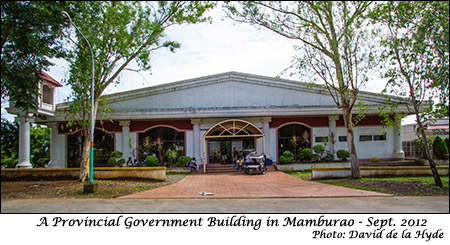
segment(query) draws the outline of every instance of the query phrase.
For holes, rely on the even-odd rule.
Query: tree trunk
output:
[[[85,137],[84,138],[83,146],[82,161],[80,164],[80,172],[79,181],[84,183],[89,174],[89,170],[90,148],[90,125],[86,130],[87,132]],[[94,120],[95,120],[97,112],[98,103],[98,99],[94,101]],[[95,127],[95,122],[94,125]]]
[[[90,133],[88,132],[84,138],[83,143],[83,148],[81,160],[82,158],[82,160],[80,164],[80,172],[79,181],[81,182],[85,182],[86,178],[88,177],[89,169],[90,147]]]
[[[422,124],[421,121],[418,120],[419,128],[420,133],[423,140],[425,151],[427,157],[429,161],[429,163],[432,173],[436,185],[442,188],[443,186],[442,182],[440,178],[435,164],[431,153],[430,148],[428,144],[424,129]]]
[[[360,167],[355,144],[353,127],[352,122],[352,117],[351,113],[348,108],[344,107],[342,108],[343,112],[344,124],[345,124],[347,135],[347,141],[348,147],[351,163],[351,174],[352,178],[357,178],[355,179],[361,178]]]

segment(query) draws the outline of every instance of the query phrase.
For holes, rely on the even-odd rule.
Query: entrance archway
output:
[[[247,121],[238,119],[230,119],[218,123],[212,127],[204,134],[203,139],[203,159],[205,159],[205,164],[203,164],[204,172],[206,172],[206,165],[207,161],[206,154],[206,142],[210,140],[223,140],[241,138],[245,139],[252,138],[254,139],[263,137],[263,153],[265,153],[265,146],[264,133],[257,127],[253,124]]]

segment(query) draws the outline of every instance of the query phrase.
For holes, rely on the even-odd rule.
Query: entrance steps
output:
[[[241,170],[234,168],[236,167],[232,164],[210,164],[206,165],[206,173],[227,173],[234,172],[238,172]]]

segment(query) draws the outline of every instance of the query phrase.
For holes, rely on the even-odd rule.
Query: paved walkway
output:
[[[394,196],[390,197],[366,197],[322,198],[297,198],[225,199],[114,199],[35,199],[1,200],[1,213],[98,213],[161,213],[177,215],[183,213],[270,213],[352,213],[413,213],[417,214],[434,213],[449,214],[449,196]]]
[[[248,175],[241,172],[232,173],[202,174],[192,174],[187,176],[182,180],[172,185],[120,197],[120,198],[131,199],[147,198],[152,199],[191,198],[294,198],[317,197],[357,197],[380,196],[390,196],[392,195],[375,192],[353,189],[297,179],[285,173],[271,169],[264,175],[257,175],[259,174]]]

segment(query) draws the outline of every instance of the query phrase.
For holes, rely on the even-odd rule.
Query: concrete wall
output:
[[[433,175],[429,166],[425,166],[413,167],[404,166],[402,167],[361,167],[360,169],[362,177],[368,177],[391,176],[428,176]],[[351,171],[350,167],[340,167],[334,168],[330,167],[324,168],[317,167],[312,169],[312,179],[335,178],[345,178],[351,176]],[[439,166],[437,167],[439,175],[444,176],[449,176],[449,166]]]
[[[349,167],[350,163],[349,162],[345,162],[339,163],[333,162],[335,163],[312,163],[292,164],[276,164],[275,166],[278,171],[289,172],[299,171],[310,170],[313,168],[320,167]]]
[[[143,178],[164,181],[166,178],[166,167],[145,167],[109,168],[105,168],[94,168],[94,174],[93,179],[109,179],[132,178]],[[41,179],[78,179],[80,170],[77,168],[63,168],[59,169],[1,169],[1,180]]]
[[[382,126],[370,126],[368,127],[354,127],[354,131],[355,143],[359,160],[360,159],[371,159],[372,157],[376,157],[380,159],[387,158],[393,158],[393,154],[394,134],[393,129],[389,129],[386,134],[386,140],[380,141],[360,141],[360,135],[376,135],[383,134],[384,130]],[[346,131],[344,127],[336,127],[336,133],[335,140],[336,142],[334,148],[335,152],[341,149],[348,150],[347,142],[339,142],[339,136],[347,136]],[[326,136],[328,137],[329,130],[328,126],[323,128],[313,128],[313,132],[312,139],[313,145],[320,144],[324,144],[315,142],[315,137],[321,137]]]

